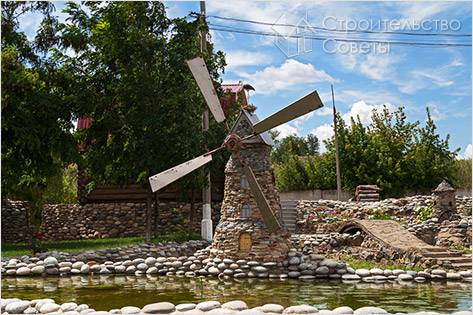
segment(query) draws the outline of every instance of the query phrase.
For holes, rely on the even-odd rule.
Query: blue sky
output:
[[[228,64],[223,78],[225,82],[236,82],[240,80],[253,85],[257,91],[252,93],[250,101],[258,107],[257,114],[263,118],[313,90],[318,91],[326,107],[278,128],[282,135],[292,134],[305,135],[313,133],[323,140],[332,135],[330,83],[334,85],[337,110],[347,119],[358,114],[363,122],[368,123],[371,110],[385,104],[392,109],[404,105],[409,120],[425,120],[425,106],[429,107],[442,136],[450,135],[450,149],[460,148],[462,156],[472,157],[471,47],[445,47],[439,48],[392,44],[388,46],[372,44],[367,47],[360,44],[350,47],[342,42],[308,40],[233,33],[212,30],[211,35],[215,48],[225,52]],[[208,1],[206,5],[207,15],[211,15],[280,24],[295,24],[340,29],[344,27],[385,31],[437,33],[471,34],[471,2],[318,2]],[[357,34],[337,33],[336,38],[378,39],[404,41],[439,41],[445,43],[463,42],[471,44],[471,37],[461,38],[434,36],[424,37],[416,36],[377,34]],[[224,20],[208,17],[213,26],[285,34],[295,34],[295,27],[254,24]],[[191,11],[199,12],[199,2],[169,2],[165,2],[169,17],[187,16]],[[30,37],[40,21],[31,14],[22,21],[22,28]],[[334,38],[334,34],[307,28],[305,34]],[[61,2],[55,2],[59,10],[63,6]],[[415,29],[422,23],[424,30]]]

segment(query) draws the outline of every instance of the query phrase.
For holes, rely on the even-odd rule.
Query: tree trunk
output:
[[[153,237],[157,237],[158,232],[157,230],[158,226],[157,225],[159,221],[159,201],[158,192],[155,192],[154,195],[154,211],[153,230]]]
[[[195,217],[195,190],[193,186],[191,189],[191,201],[190,205],[189,222],[191,229],[193,226],[194,221]]]
[[[145,238],[145,242],[147,243],[151,243],[151,237],[152,233],[151,226],[152,220],[151,216],[152,212],[152,193],[149,187],[146,188],[147,191],[146,206],[145,218],[146,222]]]

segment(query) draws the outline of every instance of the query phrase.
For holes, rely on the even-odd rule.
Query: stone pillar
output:
[[[453,220],[459,218],[456,208],[455,189],[451,187],[449,183],[444,180],[438,186],[433,192],[434,198],[434,202],[433,206],[434,210],[432,216],[438,218],[440,222],[447,220]]]

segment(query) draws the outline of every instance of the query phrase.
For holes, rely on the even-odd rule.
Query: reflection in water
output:
[[[432,310],[442,312],[451,312],[459,310],[468,310],[471,306],[471,284],[467,282],[428,283],[418,284],[408,282],[400,284],[396,282],[380,283],[342,283],[338,281],[324,281],[306,282],[287,280],[250,279],[221,281],[215,278],[193,278],[148,276],[144,277],[126,276],[74,276],[62,278],[58,277],[38,278],[2,278],[2,298],[15,297],[29,299],[49,297],[61,303],[71,301],[79,304],[84,303],[97,310],[108,310],[128,305],[143,306],[150,303],[168,301],[174,304],[215,300],[222,302],[238,299],[244,300],[251,307],[268,303],[277,303],[286,306],[298,304],[307,304],[314,305],[321,309],[331,309],[344,305],[354,308],[370,305],[376,305],[392,312],[412,312],[424,310]]]

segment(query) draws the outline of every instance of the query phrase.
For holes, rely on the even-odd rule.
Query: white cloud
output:
[[[323,141],[329,139],[333,136],[334,132],[333,127],[332,125],[327,123],[319,126],[312,130],[311,133],[315,135],[318,138],[320,146],[320,152],[325,152],[326,150],[325,145]]]
[[[362,100],[355,103],[351,105],[350,111],[342,115],[342,117],[347,124],[350,123],[351,119],[352,118],[356,120],[358,116],[362,124],[368,124],[372,122],[371,116],[374,110],[381,111],[385,105],[390,111],[394,111],[394,106],[388,103],[382,104],[369,104]]]
[[[470,142],[470,144],[467,145],[462,155],[461,152],[457,158],[462,159],[470,159],[470,161],[473,157],[473,147]]]
[[[370,79],[380,81],[385,81],[390,80],[395,77],[396,71],[395,65],[402,61],[402,57],[391,52],[388,54],[357,54],[353,53],[349,54],[338,54],[337,59],[340,65],[347,70],[359,73]]]
[[[359,71],[366,76],[371,79],[382,81],[389,80],[392,76],[394,72],[393,65],[397,63],[401,58],[397,58],[390,54],[368,54],[364,60],[360,61],[359,66]]]
[[[420,90],[428,88],[437,87],[442,88],[451,86],[455,83],[454,79],[458,73],[452,72],[456,70],[451,68],[457,67],[458,61],[454,61],[454,62],[435,69],[419,69],[413,70],[409,72],[407,80],[398,80],[393,83],[399,86],[400,91],[407,94],[412,94]]]
[[[239,50],[237,51],[230,51],[226,53],[227,68],[234,68],[246,66],[263,65],[270,64],[273,60],[272,56],[268,54],[260,52],[255,52]]]
[[[297,135],[299,134],[299,130],[298,128],[293,126],[288,123],[284,124],[274,128],[275,130],[279,132],[277,139],[281,139],[291,135]]]
[[[323,70],[318,70],[311,63],[305,64],[293,59],[288,59],[281,65],[279,67],[271,66],[265,68],[252,74],[246,73],[238,73],[249,81],[255,88],[257,93],[266,94],[270,94],[282,90],[287,90],[292,88],[295,86],[326,81],[331,82],[337,81],[329,75]]]
[[[388,104],[405,105],[398,95],[384,90],[347,90],[344,89],[339,92],[335,90],[335,100],[337,103],[340,102],[347,104],[351,104],[355,103],[359,101],[364,101],[369,104]]]
[[[329,116],[333,114],[333,109],[331,108],[333,107],[325,106],[320,109],[319,109],[314,112],[316,116]]]

